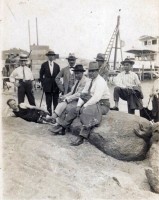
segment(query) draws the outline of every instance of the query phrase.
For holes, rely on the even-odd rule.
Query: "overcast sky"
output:
[[[51,49],[52,49],[61,56],[67,56],[69,52],[74,52],[77,57],[89,58],[90,59],[94,58],[98,52],[104,53],[111,36],[116,25],[118,10],[121,9],[121,14],[120,12],[121,20],[120,29],[121,39],[125,41],[125,51],[133,46],[137,45],[137,41],[140,36],[145,35],[159,36],[159,0],[66,0],[3,0],[3,15],[1,19],[1,25],[3,25],[3,44],[2,49],[6,50],[14,47],[29,50],[28,24],[28,20],[30,20],[31,32],[31,44],[36,43],[36,33],[35,18],[37,17],[38,21],[39,41],[39,45],[49,45]]]

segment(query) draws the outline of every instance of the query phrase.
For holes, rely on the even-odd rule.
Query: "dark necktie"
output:
[[[77,91],[76,90],[79,83],[79,80],[78,80],[73,90],[72,94],[73,94]]]
[[[23,81],[27,80],[26,79],[25,74],[25,70],[23,66]]]
[[[88,89],[88,93],[90,93],[91,87],[92,87],[93,79],[92,79],[90,83],[90,85]]]

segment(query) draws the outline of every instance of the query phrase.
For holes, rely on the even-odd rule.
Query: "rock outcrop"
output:
[[[153,192],[159,193],[159,122],[153,125],[152,136],[151,140],[152,144],[150,149],[148,153],[149,164],[150,164],[151,169],[147,169],[146,171],[146,175],[149,183],[151,187]]]
[[[129,114],[122,112],[111,111],[105,116],[103,116],[103,118],[102,122],[99,127],[97,127],[93,128],[89,138],[89,142],[105,153],[117,159],[122,160],[128,161],[143,160],[146,156],[147,152],[149,148],[149,143],[151,135],[151,129],[150,122],[147,120],[138,116]],[[81,124],[79,119],[77,117],[72,124],[71,129],[72,133],[78,135],[79,133]],[[138,136],[136,133],[138,130],[142,131],[144,136],[144,138]],[[143,128],[144,129],[140,130],[141,129],[140,124],[142,124]]]

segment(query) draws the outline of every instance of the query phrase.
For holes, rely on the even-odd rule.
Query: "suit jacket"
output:
[[[55,79],[56,83],[58,86],[61,92],[63,92],[64,95],[68,93],[69,86],[70,74],[70,69],[68,65],[67,67],[66,67],[62,69],[61,70],[58,75],[57,75]],[[62,81],[59,79],[63,78],[63,83],[62,85]]]
[[[76,80],[74,85],[73,86],[71,90],[72,91],[67,94],[63,96],[68,100],[66,101],[70,102],[75,100],[79,100],[77,99],[81,96],[80,95],[84,88],[86,83],[89,79],[83,75],[82,79],[80,80],[76,89],[76,90],[74,94],[72,94],[76,85],[76,84],[78,81]]]
[[[47,62],[49,61],[45,62],[41,65],[40,74],[40,80],[42,84],[44,92],[48,92],[59,93],[59,90],[57,85],[55,81],[55,78],[60,71],[60,68],[58,64],[54,62],[53,74],[51,75],[50,69],[49,66],[49,62]]]

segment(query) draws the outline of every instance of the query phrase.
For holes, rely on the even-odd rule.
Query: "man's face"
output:
[[[77,60],[72,59],[68,59],[68,62],[71,67],[73,67],[75,65],[76,61]]]
[[[128,72],[131,70],[132,66],[130,63],[125,63],[124,65],[124,69],[127,73]]]
[[[21,65],[22,66],[26,66],[27,65],[27,61],[26,60],[22,60],[20,61]]]
[[[14,110],[16,110],[18,107],[15,101],[16,100],[13,100],[9,102],[9,107]]]
[[[48,60],[51,61],[55,60],[55,55],[48,55]]]
[[[75,79],[80,80],[81,80],[83,76],[83,72],[77,71],[73,73],[75,73]]]
[[[99,72],[98,70],[90,70],[88,71],[89,77],[90,79],[94,79],[98,76]]]
[[[104,61],[98,60],[96,60],[98,63],[99,68],[103,65]]]

